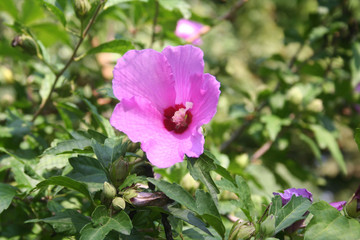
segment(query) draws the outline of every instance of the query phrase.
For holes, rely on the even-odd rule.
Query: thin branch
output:
[[[152,31],[151,41],[150,43],[150,47],[151,49],[155,40],[156,30],[157,21],[159,12],[159,4],[157,0],[155,0],[155,11],[153,20]]]
[[[166,240],[173,240],[172,232],[170,223],[169,222],[167,218],[168,215],[164,213],[161,213],[161,220],[164,227],[165,232]]]
[[[255,152],[251,158],[251,162],[253,163],[254,162],[262,156],[269,150],[272,145],[274,141],[270,140],[268,141],[264,144]]]
[[[240,1],[236,2],[228,12],[219,18],[220,21],[225,20],[230,20],[234,19],[236,13],[243,5],[243,4],[247,2],[249,0],[238,0]]]
[[[78,50],[83,41],[94,22],[103,5],[105,1],[106,0],[101,0],[94,13],[84,31],[83,31],[78,43],[77,44],[74,50],[72,55],[65,65],[61,70],[61,71],[56,74],[54,82],[51,87],[49,94],[46,98],[41,104],[37,111],[35,113],[31,121],[34,122],[39,115],[43,110],[47,104],[50,100],[53,92],[58,81],[63,74],[74,60]]]

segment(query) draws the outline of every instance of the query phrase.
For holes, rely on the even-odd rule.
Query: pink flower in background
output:
[[[185,154],[190,157],[198,157],[203,153],[204,137],[201,130],[201,126],[209,122],[216,112],[220,91],[220,84],[213,75],[203,73],[204,68],[203,53],[199,48],[189,45],[174,47],[166,47],[161,53],[151,49],[129,51],[119,59],[114,69],[113,90],[115,96],[121,101],[115,107],[110,120],[111,125],[123,132],[134,142],[141,142],[141,147],[152,164],[161,168],[169,167],[183,160]]]
[[[197,22],[185,19],[180,19],[177,23],[175,33],[177,37],[185,39],[188,42],[190,42],[196,45],[201,45],[202,43],[200,36],[210,30],[210,27]]]
[[[348,202],[344,201],[340,201],[338,202],[334,202],[330,203],[330,205],[340,211],[341,211],[346,204]]]

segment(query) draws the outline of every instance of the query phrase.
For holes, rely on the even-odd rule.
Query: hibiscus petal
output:
[[[195,75],[191,77],[191,82],[190,101],[194,103],[192,111],[193,117],[193,124],[196,126],[200,126],[209,122],[216,113],[220,92],[220,84],[215,77],[209,74],[203,74],[201,80],[201,77]]]
[[[129,51],[118,60],[113,72],[114,76],[113,82],[113,87],[114,95],[120,100],[125,98],[129,99],[134,96],[145,98],[150,101],[153,105],[157,107],[159,111],[164,109],[169,106],[173,105],[175,101],[175,97],[174,80],[171,68],[164,55],[152,49],[146,49],[141,51],[133,50]]]
[[[163,124],[163,116],[148,100],[135,97],[128,99],[124,99],[118,104],[116,106],[110,120],[111,125],[120,131],[124,132],[132,142],[141,142],[141,148],[147,155],[147,157],[152,164],[161,168],[169,167],[183,160],[185,154],[192,157],[198,157],[203,151],[204,138],[200,132],[194,134],[190,136],[179,138],[178,135],[166,130]]]
[[[191,92],[191,84],[189,84],[190,77],[195,74],[203,75],[204,68],[203,53],[201,49],[190,45],[181,46],[173,47],[170,46],[165,48],[161,53],[166,56],[167,60],[171,67],[174,75],[176,96],[176,104],[184,104],[189,99],[189,95]]]

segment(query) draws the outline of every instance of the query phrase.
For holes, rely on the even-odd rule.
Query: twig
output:
[[[237,11],[238,10],[242,7],[244,3],[248,1],[249,0],[239,0],[239,1],[235,3],[229,11],[221,17],[219,19],[220,21],[225,20],[231,20],[233,19],[235,14]]]
[[[101,0],[94,13],[88,24],[85,29],[82,33],[78,42],[74,50],[72,55],[66,64],[61,70],[61,71],[56,74],[54,82],[51,87],[49,94],[46,98],[41,104],[37,111],[35,113],[31,121],[34,122],[39,115],[43,110],[47,104],[50,100],[53,92],[58,81],[63,74],[74,60],[75,57],[80,46],[85,38],[87,34],[94,22],[105,1],[106,0]]]
[[[251,158],[251,162],[253,163],[254,162],[258,159],[269,150],[273,143],[273,142],[274,141],[270,140],[268,141],[264,144],[255,152]]]
[[[164,227],[165,232],[166,240],[173,240],[172,232],[170,223],[169,222],[167,218],[168,215],[164,213],[161,213],[161,220]]]
[[[158,16],[159,12],[159,4],[157,0],[155,0],[155,11],[153,21],[152,29],[152,33],[150,45],[150,47],[151,49],[155,40],[156,27],[157,23]]]

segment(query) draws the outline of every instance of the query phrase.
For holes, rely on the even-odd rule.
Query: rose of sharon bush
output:
[[[284,193],[279,193],[275,192],[272,194],[276,195],[280,195],[280,196],[282,200],[282,204],[283,206],[287,204],[291,199],[294,194],[296,197],[301,196],[305,198],[308,198],[311,202],[313,201],[312,197],[312,193],[307,190],[308,189],[302,188],[292,188],[284,190]]]
[[[346,204],[348,202],[344,201],[338,201],[340,202],[335,202],[329,203],[330,205],[340,211],[341,211]]]
[[[203,53],[199,48],[189,45],[174,47],[166,47],[161,53],[151,49],[129,51],[118,60],[113,72],[114,78],[112,83],[114,94],[120,101],[115,107],[110,120],[111,125],[123,132],[134,142],[141,142],[141,147],[152,164],[161,168],[169,167],[183,160],[185,154],[190,157],[199,157],[203,152],[204,138],[201,127],[212,119],[216,112],[220,91],[220,84],[213,75],[203,73],[204,66]]]

